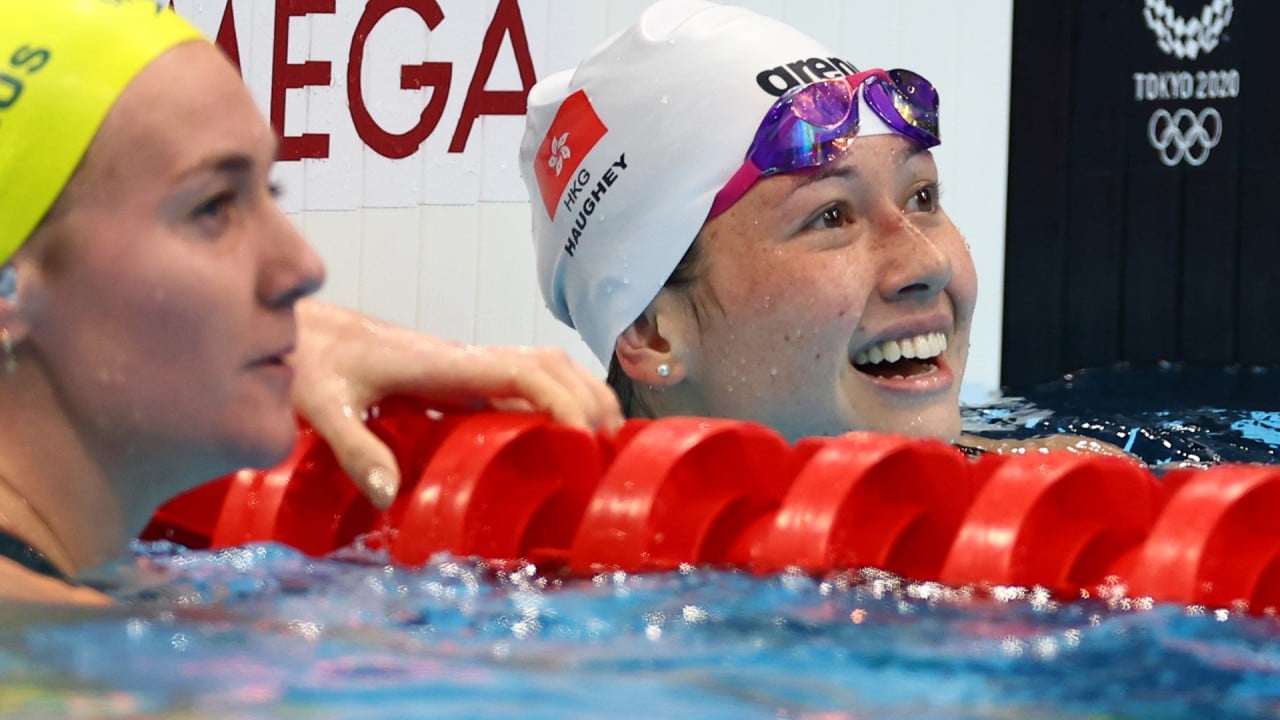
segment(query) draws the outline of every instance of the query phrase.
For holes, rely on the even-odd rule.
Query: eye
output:
[[[908,200],[906,208],[908,212],[919,212],[932,213],[938,209],[940,192],[940,186],[934,181],[916,189]]]
[[[195,207],[191,214],[192,221],[203,234],[214,235],[221,233],[230,221],[234,213],[237,197],[233,190],[228,189],[214,194]]]
[[[234,201],[234,194],[228,190],[216,194],[207,199],[194,209],[192,216],[197,219],[215,218],[229,212],[230,208]]]
[[[851,223],[851,215],[846,209],[839,205],[833,205],[822,209],[805,225],[807,229],[819,230],[839,228]]]

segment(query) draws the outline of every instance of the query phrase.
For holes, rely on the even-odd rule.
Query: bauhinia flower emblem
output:
[[[567,144],[569,133],[567,132],[552,140],[550,156],[547,164],[554,169],[557,176],[561,174],[563,167],[564,161],[571,157],[571,151]]]

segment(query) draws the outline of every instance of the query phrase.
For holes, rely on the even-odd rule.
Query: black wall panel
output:
[[[1254,0],[1015,0],[1005,294],[1003,381],[1015,388],[1050,380],[1080,368],[1166,360],[1213,366],[1280,366],[1280,84],[1280,3]]]

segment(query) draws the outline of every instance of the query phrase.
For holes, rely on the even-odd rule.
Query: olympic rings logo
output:
[[[1171,168],[1185,160],[1189,165],[1200,166],[1206,162],[1212,149],[1219,143],[1223,131],[1222,119],[1218,111],[1210,107],[1201,111],[1198,115],[1187,109],[1181,108],[1172,113],[1162,108],[1153,112],[1148,125],[1148,138],[1153,148],[1157,150],[1163,164]]]

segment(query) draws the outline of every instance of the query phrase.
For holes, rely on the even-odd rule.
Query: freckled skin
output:
[[[791,438],[868,429],[953,439],[960,435],[958,392],[966,361],[977,286],[976,273],[964,239],[936,201],[937,171],[931,156],[897,135],[857,138],[843,158],[820,169],[762,179],[734,207],[705,225],[701,236],[704,270],[692,293],[704,310],[701,325],[686,318],[668,318],[667,327],[697,327],[697,332],[675,333],[674,353],[686,370],[684,380],[654,398],[664,414],[677,412],[755,420],[769,425]],[[889,387],[854,369],[849,357],[869,343],[935,330],[947,333],[948,345],[941,363],[948,369],[924,387]]]

